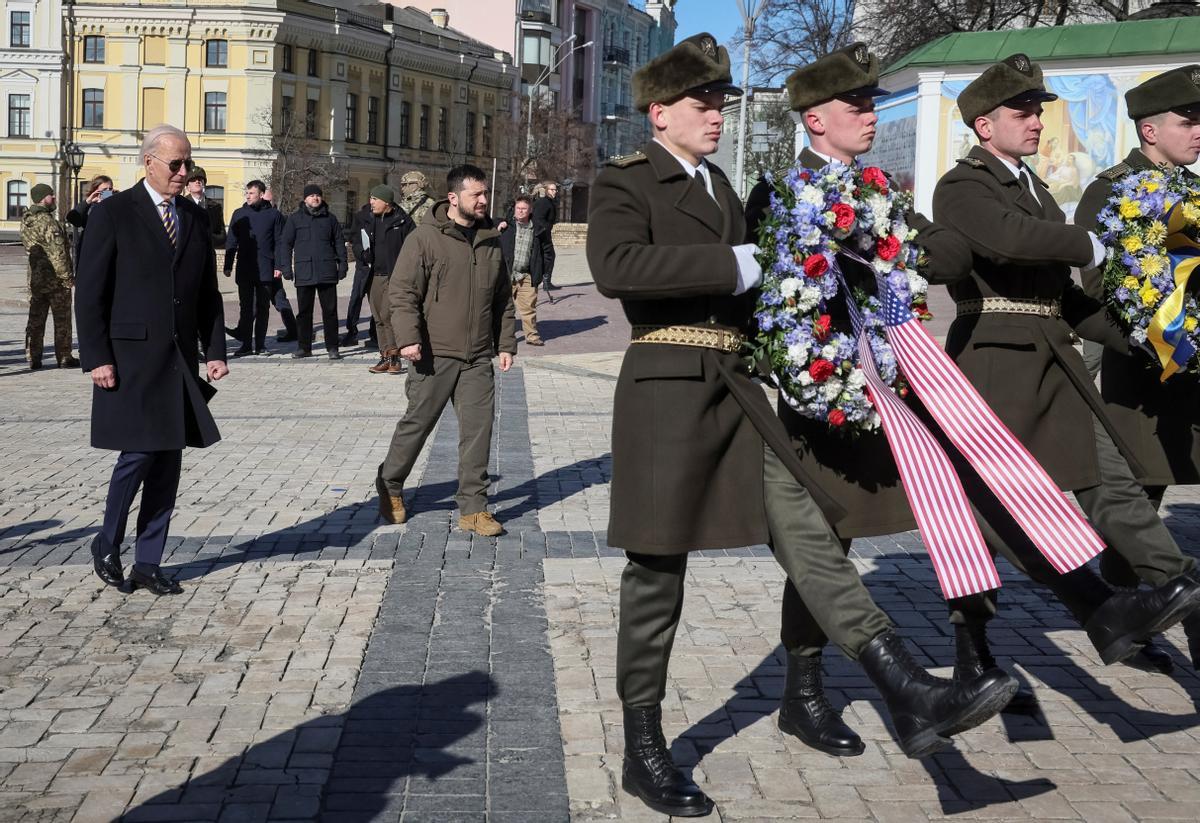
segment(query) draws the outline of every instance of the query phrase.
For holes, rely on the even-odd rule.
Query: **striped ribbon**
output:
[[[1168,233],[1166,245],[1175,287],[1152,317],[1147,333],[1147,337],[1162,367],[1161,381],[1166,381],[1170,376],[1185,368],[1197,350],[1187,336],[1185,327],[1186,313],[1184,305],[1188,282],[1196,267],[1200,265],[1200,245],[1184,233],[1185,223],[1180,204],[1175,204],[1168,213],[1166,222]]]
[[[177,240],[176,224],[171,210],[167,201],[162,201],[159,205],[162,212],[162,221],[169,240],[174,248],[176,244]]]

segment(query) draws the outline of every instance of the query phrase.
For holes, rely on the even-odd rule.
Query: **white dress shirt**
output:
[[[144,178],[143,183],[161,220],[162,216],[162,209],[160,204],[165,202],[176,227],[176,237],[178,243],[179,231],[179,224],[178,213],[174,201],[174,197],[165,197],[154,190],[147,180]]]

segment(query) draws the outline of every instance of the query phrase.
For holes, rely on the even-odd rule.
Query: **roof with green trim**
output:
[[[957,33],[946,35],[914,50],[883,71],[888,75],[909,67],[984,64],[991,64],[1020,51],[1036,61],[1111,58],[1144,55],[1164,55],[1200,52],[1200,17],[1177,18],[1011,30]]]

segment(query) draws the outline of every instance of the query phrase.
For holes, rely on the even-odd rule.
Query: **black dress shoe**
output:
[[[297,333],[284,331],[284,332],[275,334],[277,342],[295,342],[298,338]]]
[[[358,341],[358,331],[352,331],[354,332],[347,331],[340,339],[340,345],[350,347],[357,345]]]
[[[1170,674],[1174,668],[1174,661],[1169,652],[1151,638],[1147,640],[1135,654],[1124,661],[1126,665],[1145,671],[1156,671],[1163,674]],[[1186,628],[1186,619],[1184,623]]]
[[[1188,575],[1182,575],[1160,586],[1146,590],[1119,590],[1113,593],[1096,611],[1083,627],[1105,664],[1119,662],[1139,652],[1147,638],[1161,632],[1187,617],[1200,605],[1200,582]]]
[[[234,351],[232,356],[237,357],[245,356],[250,354],[254,351],[248,343],[243,343],[238,349]]]
[[[661,727],[661,705],[648,708],[624,708],[625,753],[622,774],[622,789],[640,799],[653,810],[668,815],[682,817],[701,817],[711,813],[715,804],[696,784],[681,773],[672,761]]]
[[[999,668],[988,644],[985,623],[974,622],[964,625],[955,625],[956,659],[953,678],[960,682],[969,682],[983,675],[987,670]],[[1019,685],[1017,690],[1007,705],[1002,710],[1003,714],[1032,716],[1039,714],[1039,705],[1036,697],[1030,689]]]
[[[236,340],[243,341],[244,343],[244,338],[240,331],[237,328],[225,327],[225,331],[226,335]]]
[[[101,534],[97,534],[91,546],[95,572],[100,579],[109,586],[120,587],[125,581],[118,548],[114,546]]]
[[[865,745],[861,738],[844,723],[840,715],[830,703],[823,690],[821,655],[801,656],[789,653],[778,723],[780,730],[796,737],[812,748],[833,756],[859,756],[865,751]]]
[[[301,349],[292,353],[291,357],[294,359],[298,359],[307,358],[312,356],[312,353],[313,352]]]
[[[136,563],[130,573],[129,582],[129,591],[133,592],[139,588],[143,588],[158,596],[182,594],[183,589],[178,583],[162,574],[160,567],[154,566],[150,571],[140,570]]]

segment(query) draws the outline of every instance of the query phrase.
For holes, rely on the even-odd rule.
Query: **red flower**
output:
[[[817,341],[823,341],[827,339],[831,330],[831,316],[827,314],[821,314],[814,323],[813,332]]]
[[[835,225],[837,229],[844,230],[850,227],[854,224],[856,217],[855,210],[847,204],[841,203],[832,205],[831,210],[835,216]]]
[[[895,259],[899,252],[901,244],[899,239],[893,234],[879,240],[876,249],[876,253],[882,260],[889,261]]]
[[[804,274],[811,279],[821,278],[829,268],[828,260],[821,254],[812,254],[803,263]]]
[[[864,168],[862,175],[862,180],[867,184],[883,190],[887,189],[889,182],[885,173],[878,167],[871,166]]]
[[[834,370],[834,364],[828,360],[818,358],[812,362],[809,368],[809,372],[814,381],[819,383],[823,382],[833,374]]]
[[[845,414],[839,409],[832,409],[828,415],[828,422],[831,426],[838,427],[842,426],[846,420]]]

